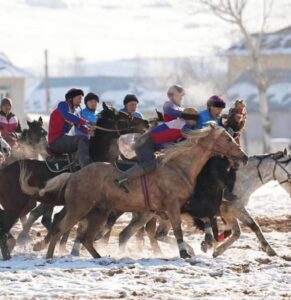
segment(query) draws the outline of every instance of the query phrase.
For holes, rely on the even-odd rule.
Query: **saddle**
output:
[[[78,165],[77,160],[74,155],[74,153],[61,153],[63,154],[56,153],[49,148],[47,148],[48,157],[45,159],[46,165],[49,171],[55,173],[61,173],[65,171],[75,172],[78,169]]]

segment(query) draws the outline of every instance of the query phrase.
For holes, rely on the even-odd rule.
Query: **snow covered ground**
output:
[[[160,243],[164,257],[153,257],[147,238],[143,253],[137,251],[134,237],[130,242],[127,253],[118,253],[117,233],[125,226],[129,216],[122,217],[117,225],[107,249],[99,249],[104,258],[98,259],[92,259],[84,249],[80,258],[74,258],[67,254],[63,256],[57,252],[55,260],[49,261],[44,260],[45,252],[37,253],[32,251],[30,246],[25,249],[16,246],[13,258],[9,261],[0,261],[0,299],[112,299],[120,298],[131,299],[260,299],[291,299],[291,263],[290,259],[291,239],[291,200],[288,194],[281,188],[270,182],[269,186],[257,191],[252,197],[248,207],[254,216],[259,216],[258,222],[264,224],[262,228],[268,240],[277,251],[280,257],[269,257],[259,249],[257,240],[254,234],[245,229],[239,241],[222,256],[214,259],[210,254],[201,252],[199,244],[202,239],[202,234],[194,232],[189,223],[184,225],[185,238],[194,248],[197,256],[195,261],[185,261],[179,258],[177,248]],[[45,233],[39,223],[32,231],[32,237],[36,239],[36,233]],[[273,226],[268,226],[269,221]],[[17,226],[16,231],[21,227]]]

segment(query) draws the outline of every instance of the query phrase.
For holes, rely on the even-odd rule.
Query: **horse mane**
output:
[[[190,151],[194,144],[196,144],[199,139],[208,136],[211,131],[213,130],[213,126],[208,126],[204,128],[196,130],[192,130],[187,133],[186,138],[184,141],[168,146],[161,156],[161,164],[165,164],[169,161],[186,153]]]

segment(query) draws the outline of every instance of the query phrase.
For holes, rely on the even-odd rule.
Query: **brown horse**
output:
[[[60,191],[64,188],[65,205],[64,210],[64,217],[58,222],[54,228],[47,254],[47,258],[52,258],[56,243],[62,235],[79,221],[83,220],[83,231],[79,233],[79,237],[84,246],[95,259],[100,257],[93,244],[96,234],[107,219],[110,212],[114,209],[123,212],[140,212],[147,209],[144,198],[141,180],[135,179],[129,182],[130,190],[129,194],[114,185],[113,181],[118,176],[118,172],[113,165],[106,163],[94,163],[73,174],[66,173],[49,180],[44,189],[28,186],[29,174],[22,173],[21,185],[24,192],[29,194],[38,193],[42,196],[49,192]],[[196,183],[197,176],[210,157],[218,154],[227,156],[230,161],[241,160],[246,163],[248,158],[230,135],[222,127],[210,126],[206,128],[197,130],[188,135],[186,140],[169,148],[160,160],[156,170],[147,175],[148,184],[150,188],[150,194],[153,210],[158,211],[166,211],[171,222],[178,245],[181,258],[191,257],[187,252],[183,239],[183,233],[181,227],[180,208],[190,196]]]

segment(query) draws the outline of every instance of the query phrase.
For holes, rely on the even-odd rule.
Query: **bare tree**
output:
[[[269,113],[269,109],[266,91],[267,89],[267,80],[266,73],[263,67],[262,58],[262,44],[268,19],[269,19],[273,4],[273,0],[262,0],[263,8],[261,25],[257,34],[251,34],[247,28],[244,16],[248,2],[248,0],[200,0],[200,2],[220,19],[237,26],[243,37],[245,47],[249,51],[252,63],[252,68],[254,73],[256,84],[259,94],[259,104],[262,123],[263,135],[263,152],[270,152],[271,130],[271,123]]]

